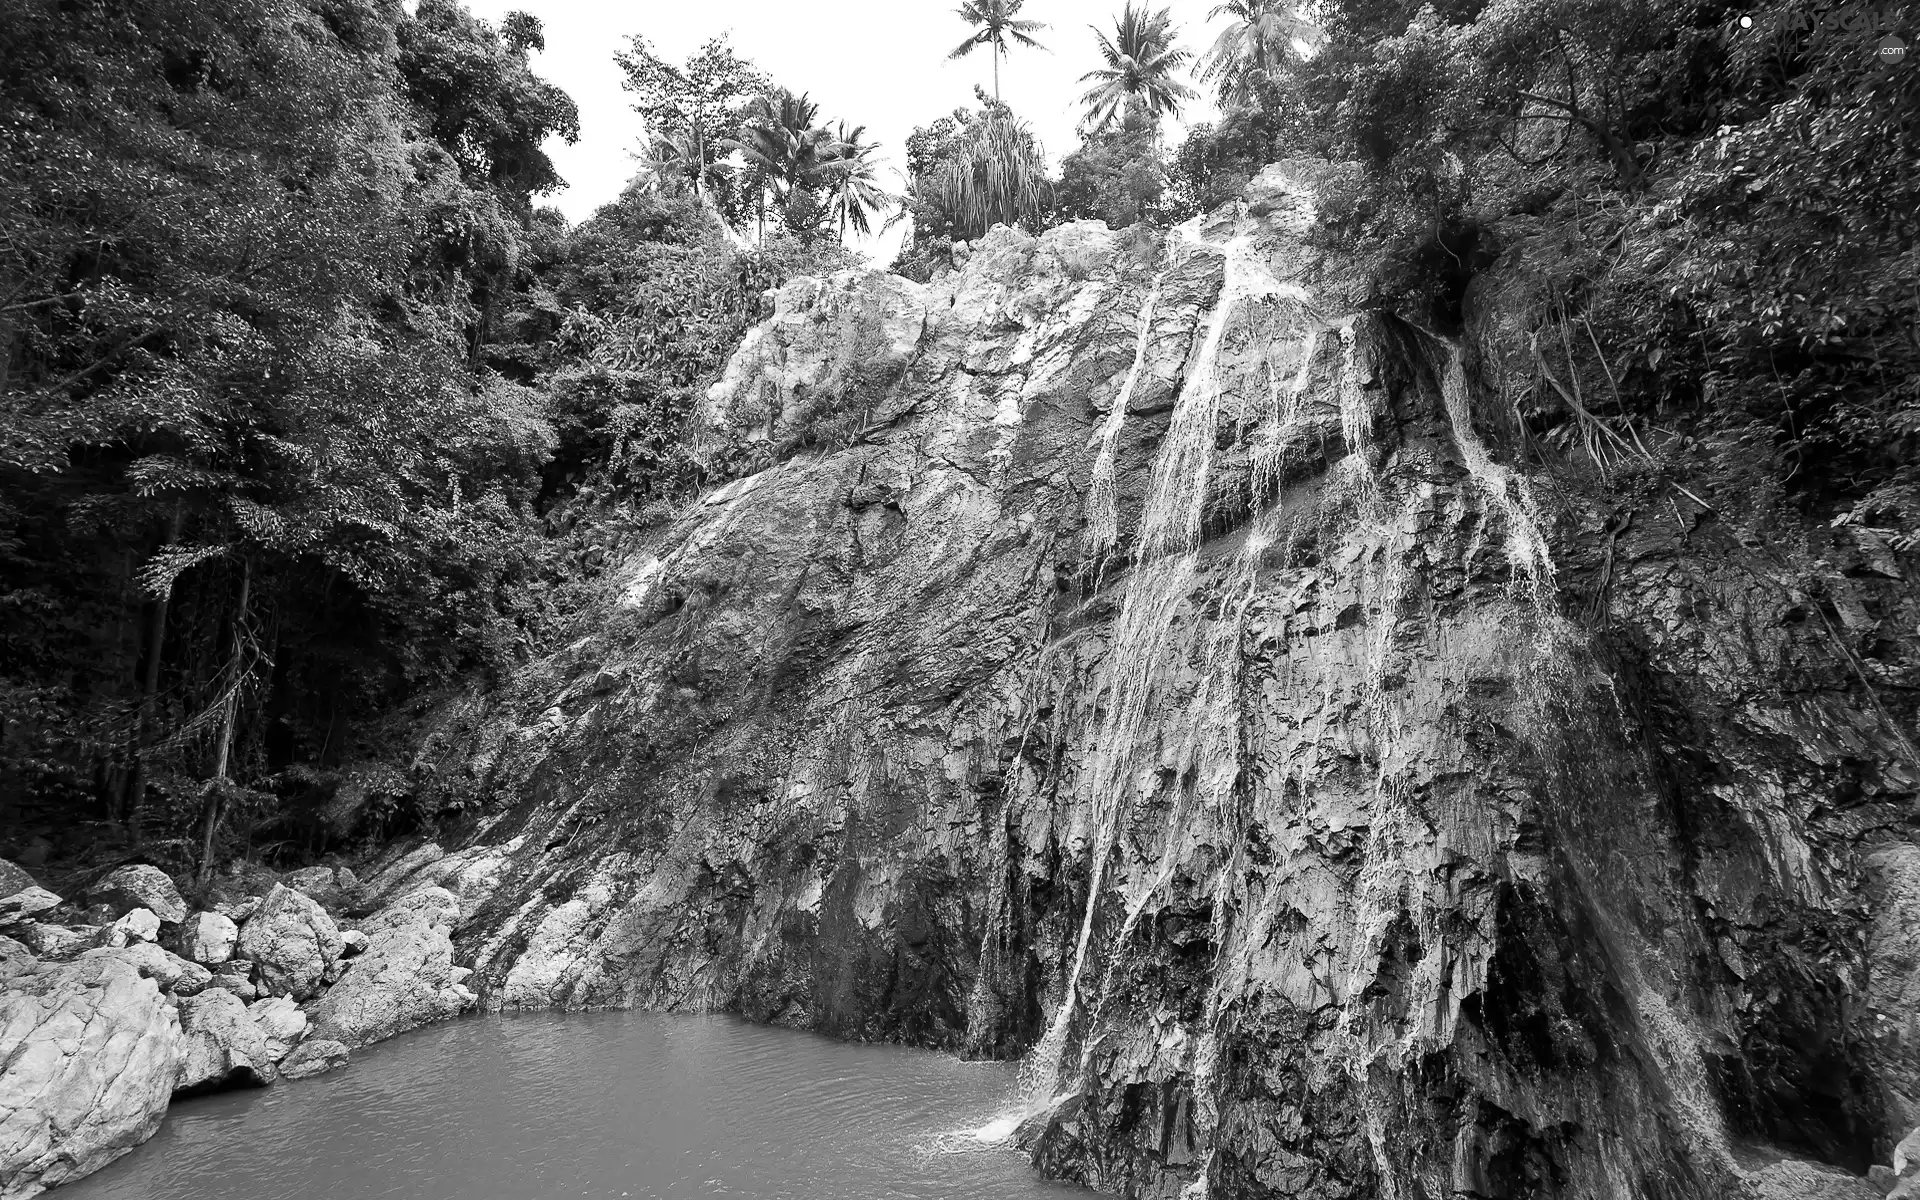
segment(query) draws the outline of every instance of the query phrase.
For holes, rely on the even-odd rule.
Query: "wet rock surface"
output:
[[[1028,1139],[1046,1172],[1135,1196],[1418,1196],[1722,1197],[1807,1176],[1858,1184],[1913,1122],[1911,920],[1914,768],[1893,697],[1916,684],[1916,596],[1842,529],[1741,527],[1716,504],[1718,449],[1698,445],[1634,495],[1508,461],[1491,380],[1528,330],[1498,286],[1469,295],[1462,344],[1373,306],[1356,261],[1312,236],[1312,169],[1267,172],[1251,199],[1169,236],[1076,225],[1036,238],[1000,229],[975,244],[964,268],[923,288],[869,272],[792,285],[709,399],[708,463],[737,473],[625,565],[596,629],[499,694],[456,705],[422,754],[431,772],[478,782],[488,806],[459,837],[401,847],[367,876],[370,896],[442,886],[456,897],[455,950],[488,1005],[725,1007],[757,1020],[1029,1060],[1061,1101]]]

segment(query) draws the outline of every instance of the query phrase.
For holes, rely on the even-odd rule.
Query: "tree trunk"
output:
[[[213,868],[213,849],[216,832],[223,816],[239,697],[244,675],[242,660],[244,651],[243,634],[250,597],[251,559],[243,559],[243,572],[239,600],[232,625],[230,661],[233,677],[223,701],[222,727],[216,753],[215,768],[203,791],[202,838],[197,877],[199,883],[203,888],[210,882]]]
[[[997,42],[993,47],[994,79],[994,96],[997,106],[1000,102],[1000,74],[999,70],[1000,58],[1000,50]]]
[[[122,807],[124,821],[130,842],[137,847],[141,841],[142,812],[146,782],[146,746],[152,723],[153,707],[159,681],[169,605],[169,598],[163,595],[154,601],[146,638],[147,654],[141,681],[141,692],[130,752],[131,760]],[[163,546],[177,542],[182,528],[182,514],[177,504],[169,522]]]

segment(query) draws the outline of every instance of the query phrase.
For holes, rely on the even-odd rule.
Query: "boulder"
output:
[[[89,893],[89,900],[94,903],[107,905],[120,914],[135,908],[147,908],[164,922],[175,923],[185,920],[188,909],[171,877],[156,867],[145,865],[129,865],[116,869],[92,888]]]
[[[346,1065],[349,1057],[349,1048],[336,1041],[321,1039],[303,1042],[278,1067],[282,1078],[292,1080],[308,1078]]]
[[[26,889],[38,886],[38,882],[33,875],[24,868],[4,858],[0,858],[0,897],[9,897]]]
[[[259,996],[259,991],[252,981],[254,964],[247,960],[231,959],[215,968],[211,986],[218,986],[233,993],[242,1000],[251,1002]]]
[[[305,1035],[309,1027],[309,1019],[306,1013],[291,1000],[285,997],[273,997],[259,1000],[248,1006],[248,1014],[265,1040],[267,1058],[276,1063],[283,1059]]]
[[[0,1195],[15,1200],[99,1169],[150,1137],[158,1128],[177,1080],[184,1047],[178,1016],[155,982],[113,952],[87,956],[71,964],[44,964],[39,971],[11,979],[0,1004],[0,1176]]]
[[[350,907],[360,901],[361,889],[357,877],[349,870],[320,866],[293,871],[284,879],[287,885],[303,892],[328,909],[333,910]]]
[[[61,896],[31,884],[0,898],[0,926],[8,926],[27,920],[40,913],[56,907],[62,903]]]
[[[255,962],[256,985],[270,995],[286,995],[302,1001],[317,994],[329,971],[341,955],[342,943],[332,918],[310,896],[278,884],[242,927],[236,949],[239,956]]]
[[[82,930],[30,921],[10,928],[10,933],[41,960],[68,961],[89,948],[98,931],[91,929]]]
[[[342,958],[349,958],[359,955],[367,949],[369,941],[366,935],[358,930],[342,930],[341,934],[342,942]]]
[[[145,977],[153,979],[162,990],[180,996],[197,994],[212,982],[212,974],[207,968],[179,957],[152,942],[137,942],[121,947],[103,947],[85,952],[79,960],[110,959],[127,963]]]
[[[217,966],[232,959],[239,935],[239,928],[234,920],[218,912],[200,912],[192,915],[183,926],[179,941],[179,951],[184,957],[208,966]]]
[[[240,999],[224,989],[212,988],[180,1001],[178,1010],[185,1048],[175,1092],[195,1094],[230,1086],[271,1084],[276,1074],[267,1039]]]
[[[102,944],[109,947],[123,947],[137,943],[152,943],[158,940],[161,927],[160,918],[150,910],[143,908],[134,908],[117,919],[105,929]]]
[[[367,951],[347,963],[344,975],[313,1008],[314,1036],[335,1040],[351,1048],[362,1047],[419,1026],[458,1015],[474,1003],[474,995],[459,982],[466,972],[452,964],[453,947],[446,927],[445,904],[409,904],[412,896],[370,919]]]

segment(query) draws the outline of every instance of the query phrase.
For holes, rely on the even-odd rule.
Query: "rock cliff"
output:
[[[621,566],[593,623],[509,691],[449,710],[421,760],[489,801],[456,845],[418,847],[369,884],[385,899],[440,885],[458,899],[457,955],[490,1005],[721,1007],[771,1022],[1027,1060],[1043,1109],[1027,1136],[1044,1171],[1135,1196],[1670,1198],[1801,1194],[1805,1178],[1843,1197],[1920,1116],[1920,1036],[1913,1023],[1920,882],[1909,708],[1919,607],[1896,556],[1872,530],[1745,526],[1717,490],[1735,449],[1675,432],[1656,469],[1608,485],[1521,453],[1494,378],[1527,328],[1491,285],[1469,291],[1459,341],[1370,302],[1361,269],[1315,234],[1312,169],[1269,168],[1243,202],[1168,234],[1073,224],[1037,238],[996,229],[957,272],[924,287],[873,271],[789,283],[710,397],[704,454],[726,482]]]

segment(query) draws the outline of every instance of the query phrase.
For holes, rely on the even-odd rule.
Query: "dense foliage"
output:
[[[750,255],[731,245],[708,205],[637,186],[577,231],[534,200],[561,182],[540,145],[578,132],[573,103],[529,67],[543,30],[521,13],[494,29],[447,0],[423,0],[412,16],[377,0],[3,1],[9,50],[0,77],[0,430],[0,818],[13,838],[37,832],[204,867],[237,844],[321,838],[320,809],[338,790],[406,792],[405,778],[368,765],[386,753],[384,718],[412,699],[512,671],[566,602],[568,541],[550,536],[561,513],[610,495],[654,502],[692,486],[679,445],[689,406],[786,275],[834,262],[834,249],[772,239]]]

